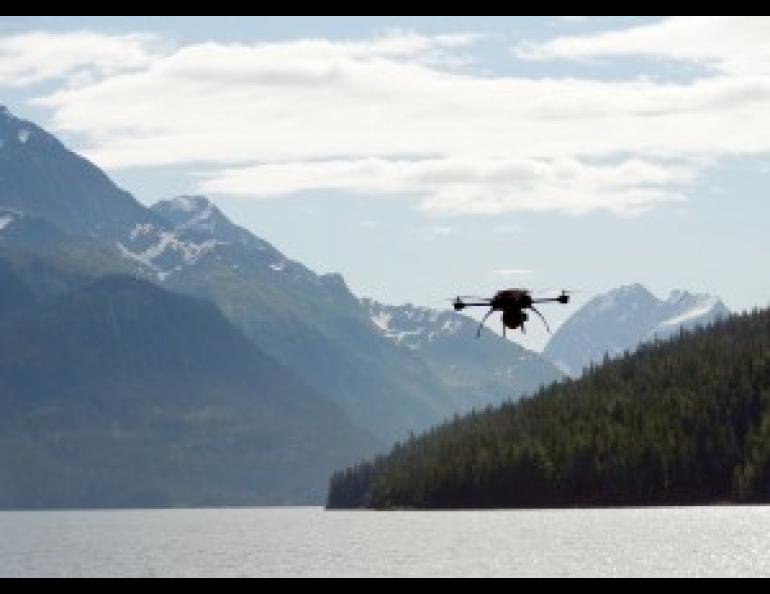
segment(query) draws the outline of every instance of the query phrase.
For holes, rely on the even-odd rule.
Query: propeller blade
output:
[[[551,287],[546,288],[540,288],[530,289],[530,292],[541,293],[546,293],[565,294],[569,295],[574,294],[586,293],[587,291],[583,289],[570,289]]]

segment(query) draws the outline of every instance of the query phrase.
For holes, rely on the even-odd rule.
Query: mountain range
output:
[[[460,334],[445,336],[418,350],[387,335],[373,318],[370,303],[355,297],[339,274],[319,275],[282,254],[269,243],[232,223],[205,197],[184,195],[147,208],[112,182],[107,175],[38,126],[0,109],[0,257],[9,276],[2,299],[17,305],[4,311],[4,363],[0,368],[4,404],[15,412],[6,416],[4,442],[18,463],[5,458],[1,506],[120,505],[122,501],[164,502],[170,505],[214,502],[269,503],[320,501],[331,464],[347,464],[399,439],[469,409],[514,398],[562,375],[540,356],[489,335],[463,350],[463,336],[475,322],[449,313]],[[223,402],[227,413],[205,413],[207,397]],[[208,332],[220,339],[205,347]],[[432,312],[438,323],[445,324],[444,314]],[[62,494],[58,500],[45,497],[54,491]],[[166,460],[175,451],[177,467]],[[231,441],[230,429],[241,437]],[[220,465],[220,473],[205,474]]]

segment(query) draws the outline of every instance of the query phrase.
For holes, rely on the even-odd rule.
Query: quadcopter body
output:
[[[535,306],[544,303],[558,303],[566,305],[570,302],[570,295],[568,291],[564,290],[556,297],[533,298],[531,289],[505,289],[499,291],[491,298],[464,296],[457,296],[453,302],[454,311],[460,311],[468,307],[489,307],[488,311],[481,322],[477,331],[477,337],[480,337],[481,330],[488,318],[496,311],[502,311],[503,337],[506,333],[506,329],[514,330],[519,329],[526,334],[525,323],[530,319],[527,310],[532,311],[541,318],[550,334],[550,328],[546,319]]]

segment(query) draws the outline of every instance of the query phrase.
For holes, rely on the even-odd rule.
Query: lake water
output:
[[[714,507],[704,508],[537,511],[446,512],[328,512],[314,508],[52,512],[0,512],[0,577],[38,576],[172,576],[715,576],[770,576],[770,507]]]

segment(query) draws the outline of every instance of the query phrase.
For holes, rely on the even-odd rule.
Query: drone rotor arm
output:
[[[566,299],[567,301],[571,300],[571,293],[567,292],[555,297],[543,297],[533,298],[533,303],[562,303]]]

